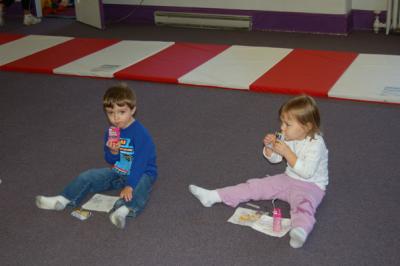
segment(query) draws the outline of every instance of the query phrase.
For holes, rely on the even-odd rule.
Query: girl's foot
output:
[[[211,207],[213,204],[221,202],[221,199],[217,191],[215,190],[209,190],[199,187],[195,185],[189,185],[189,189],[192,194],[201,202],[203,206],[207,207]]]
[[[302,247],[305,242],[307,238],[307,234],[305,230],[303,228],[299,227],[294,227],[296,228],[291,229],[290,234],[290,246],[293,248],[298,248]]]

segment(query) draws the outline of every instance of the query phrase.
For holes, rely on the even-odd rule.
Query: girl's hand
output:
[[[264,154],[268,157],[272,156],[273,151],[272,148],[273,143],[276,141],[276,138],[274,134],[268,134],[264,137],[263,141],[264,145]]]
[[[284,142],[279,140],[275,140],[272,147],[273,151],[277,153],[286,158],[286,155],[290,153],[291,151],[290,147]]]
[[[126,201],[131,201],[133,197],[133,188],[130,186],[125,186],[120,193],[120,198],[122,198]]]
[[[286,159],[287,163],[293,168],[297,161],[297,157],[295,154],[285,142],[277,139],[272,148],[274,152],[275,152],[279,154]]]
[[[264,138],[263,142],[266,147],[269,146],[270,146],[276,141],[276,137],[275,134],[267,134]]]
[[[119,153],[120,143],[118,142],[107,141],[106,145],[110,150],[111,153],[115,155],[117,155]]]

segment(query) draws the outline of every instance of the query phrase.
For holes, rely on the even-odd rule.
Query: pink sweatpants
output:
[[[314,215],[318,206],[325,194],[323,190],[313,183],[297,180],[290,177],[285,174],[279,174],[281,175],[269,176],[263,178],[251,179],[248,180],[244,183],[219,189],[217,191],[223,203],[234,208],[240,203],[252,200],[266,200],[279,199],[288,202],[291,208],[291,219],[292,227],[302,227],[307,233],[310,233],[316,221]]]

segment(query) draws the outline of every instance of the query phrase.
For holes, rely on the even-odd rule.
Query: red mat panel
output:
[[[137,63],[114,74],[114,77],[121,79],[135,79],[159,82],[177,83],[178,79],[185,74],[214,57],[231,46],[227,45],[194,44],[190,43],[175,43],[175,44],[163,50],[158,53],[143,60]]]
[[[4,33],[0,33],[0,45],[9,42],[16,40],[20,38],[25,37],[25,35],[19,34],[12,34]]]
[[[258,79],[250,86],[250,90],[255,91],[294,94],[304,93],[315,96],[328,96],[328,93],[331,88],[357,56],[358,53],[348,52],[323,51],[299,49],[295,49],[283,59]]]
[[[20,59],[2,66],[1,69],[5,70],[29,72],[53,73],[53,69],[61,66],[90,54],[98,51],[116,43],[120,40],[107,40],[97,39],[79,38],[75,38],[68,41]]]

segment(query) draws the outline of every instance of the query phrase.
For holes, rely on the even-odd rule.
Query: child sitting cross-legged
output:
[[[110,167],[95,169],[91,169],[81,173],[67,185],[59,195],[51,197],[39,196],[36,197],[36,206],[42,209],[53,210],[63,210],[67,205],[76,206],[83,200],[88,193],[94,193],[118,189],[120,198],[114,205],[114,211],[110,215],[111,222],[117,227],[123,229],[125,226],[127,216],[135,217],[141,213],[148,201],[151,189],[153,184],[157,178],[156,151],[153,141],[149,133],[146,129],[139,121],[135,119],[136,105],[136,96],[134,92],[124,84],[109,88],[106,92],[103,98],[103,107],[110,124],[120,130],[120,138],[116,141],[109,138],[109,130],[107,129],[104,138],[104,149],[105,161],[110,164]]]

